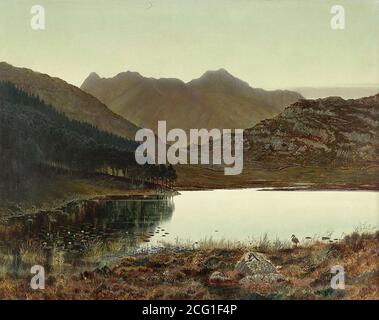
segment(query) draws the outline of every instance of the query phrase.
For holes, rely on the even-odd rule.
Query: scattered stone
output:
[[[210,282],[213,283],[223,283],[230,282],[231,280],[231,279],[221,272],[217,271],[216,271],[212,273],[209,279]]]
[[[244,283],[259,282],[272,283],[285,279],[278,271],[276,267],[264,254],[253,252],[249,252],[244,255],[236,265],[235,270],[239,273],[245,276],[245,278],[241,279],[240,282]]]

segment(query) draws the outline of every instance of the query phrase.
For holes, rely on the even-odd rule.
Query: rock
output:
[[[245,276],[240,282],[245,283],[258,282],[262,282],[271,283],[276,282],[280,280],[284,280],[284,277],[280,274],[275,266],[264,254],[253,252],[249,252],[244,255],[236,265],[235,270],[239,273]]]
[[[247,285],[255,283],[266,283],[271,284],[280,281],[284,280],[283,276],[281,274],[277,274],[271,273],[266,275],[262,274],[258,274],[253,276],[247,276],[241,279],[239,282],[242,285]]]
[[[212,273],[209,279],[210,282],[213,283],[222,283],[229,282],[231,279],[221,272],[217,271],[216,271]]]

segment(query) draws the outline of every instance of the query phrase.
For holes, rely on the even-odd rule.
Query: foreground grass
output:
[[[118,265],[111,268],[106,267],[69,277],[49,277],[45,290],[35,291],[31,290],[29,284],[30,279],[13,279],[6,277],[0,278],[0,299],[7,299],[379,299],[379,231],[374,234],[362,233],[354,233],[337,243],[326,243],[316,242],[307,246],[301,246],[297,248],[279,247],[262,242],[253,246],[241,244],[202,242],[195,248],[178,250],[169,246],[155,254],[140,254],[123,258]],[[244,253],[251,250],[263,252],[278,268],[286,280],[273,284],[243,282],[243,276],[234,271],[234,266]],[[331,267],[335,265],[341,265],[345,267],[346,281],[346,290],[334,290],[330,288]],[[213,281],[210,277],[216,270],[226,277],[222,280]]]

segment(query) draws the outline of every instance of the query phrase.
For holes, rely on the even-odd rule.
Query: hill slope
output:
[[[92,73],[82,84],[81,89],[96,97],[114,111],[141,127],[156,129],[158,120],[166,120],[169,128],[181,128],[187,130],[193,128],[244,128],[249,127],[264,119],[273,117],[281,111],[286,106],[296,101],[302,96],[297,93],[289,91],[267,91],[260,89],[253,89],[246,83],[234,77],[225,70],[221,69],[217,71],[209,71],[199,78],[186,83],[180,80],[167,78],[163,79],[146,78],[135,72],[123,72],[112,78],[100,78],[96,73]]]
[[[24,191],[31,189],[36,182],[32,180],[42,166],[44,175],[51,170],[65,171],[70,175],[77,172],[92,173],[109,169],[116,173],[121,171],[123,177],[147,178],[154,177],[174,177],[172,168],[162,166],[138,165],[135,161],[134,151],[138,144],[134,141],[130,140],[102,131],[89,124],[69,119],[63,114],[59,112],[36,97],[31,97],[10,83],[0,82],[0,194]]]
[[[47,75],[23,68],[18,68],[10,65],[4,62],[0,62],[0,81],[7,81],[14,84],[19,88],[31,95],[37,96],[71,119],[83,121],[95,126],[102,130],[116,134],[123,137],[134,138],[135,133],[138,129],[135,125],[109,110],[104,104],[94,97],[73,86],[58,78],[53,78]]]
[[[379,156],[379,94],[374,96],[356,99],[345,100],[339,97],[332,97],[314,100],[300,100],[285,109],[283,113],[272,119],[262,121],[257,125],[250,129],[245,130],[244,134],[246,151],[249,159],[259,161],[278,163],[284,162],[289,164],[320,165],[332,166],[337,165],[347,165],[378,164]]]

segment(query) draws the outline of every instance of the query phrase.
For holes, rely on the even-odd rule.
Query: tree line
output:
[[[161,166],[147,165],[141,166],[136,163],[134,153],[138,145],[135,141],[129,140],[107,132],[102,131],[90,124],[70,119],[37,97],[29,95],[8,82],[0,82],[0,187],[12,190],[17,190],[27,183],[32,170],[39,165],[55,168],[89,173],[103,171],[105,168],[122,176],[138,181],[162,182],[169,183],[176,179],[176,173],[172,166]]]

